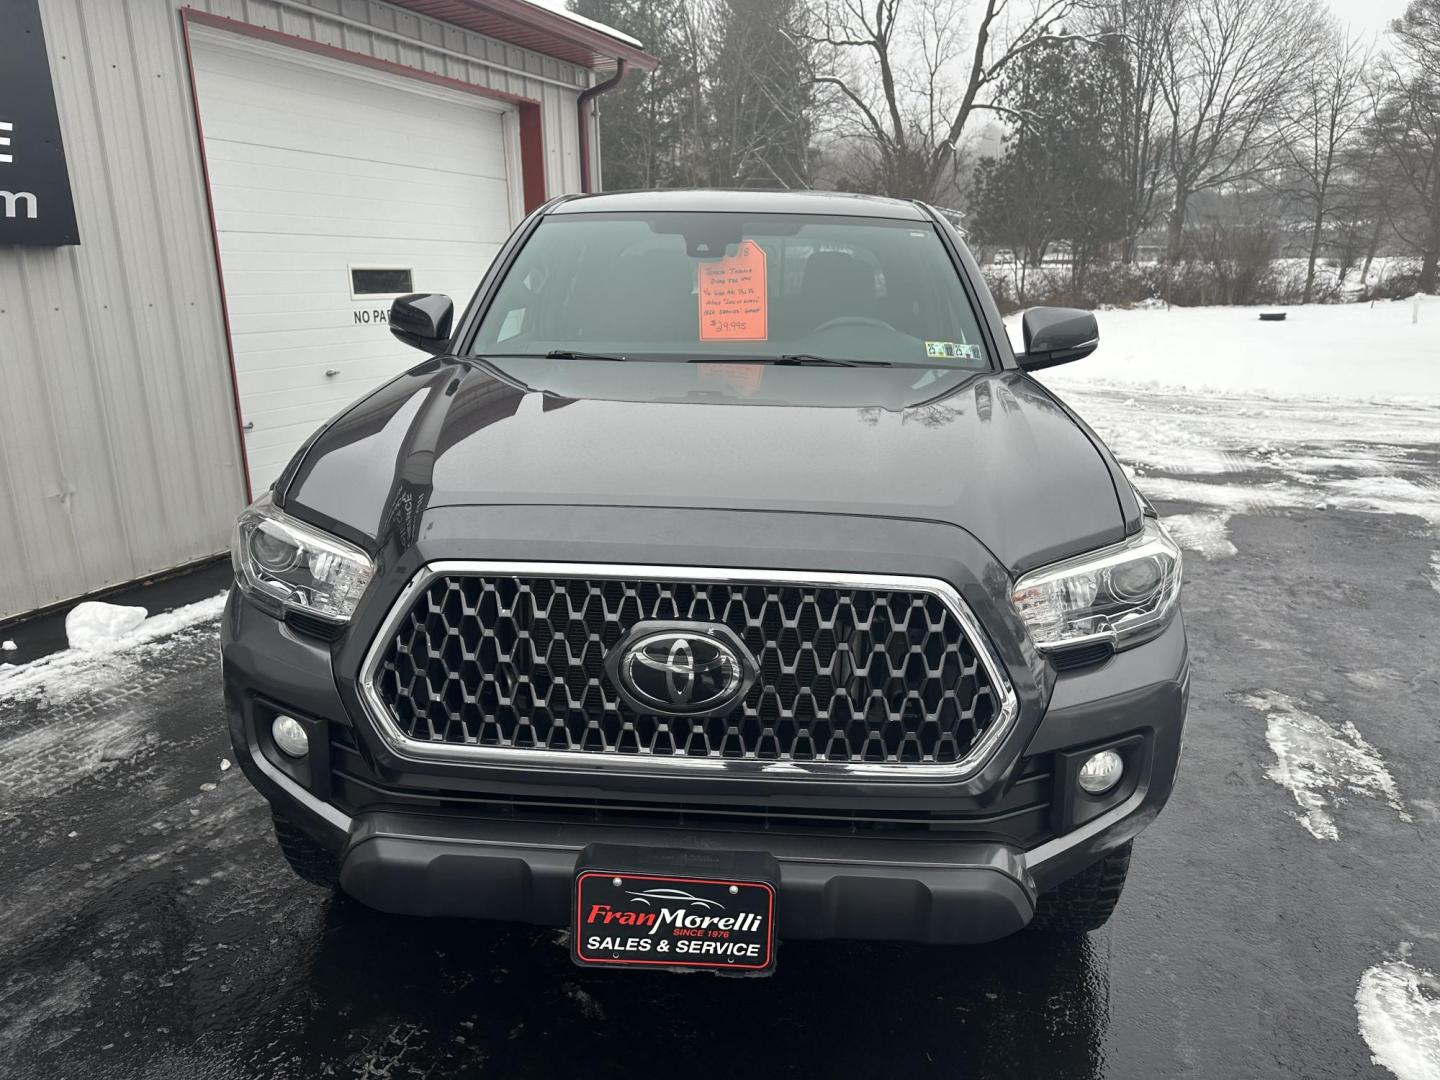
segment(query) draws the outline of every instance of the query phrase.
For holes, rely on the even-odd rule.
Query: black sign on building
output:
[[[60,246],[80,243],[42,26],[37,0],[0,0],[6,10],[0,35],[0,245]]]

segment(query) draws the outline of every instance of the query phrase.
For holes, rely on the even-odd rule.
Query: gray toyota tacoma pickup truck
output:
[[[1093,431],[1028,371],[1085,357],[1098,343],[1094,316],[1065,308],[1028,311],[1017,356],[970,252],[947,219],[923,204],[840,194],[670,191],[561,198],[532,213],[501,249],[463,314],[435,293],[398,298],[389,328],[429,357],[328,422],[236,523],[235,580],[223,623],[223,676],[230,731],[242,770],[272,806],[280,849],[299,876],[391,913],[521,921],[569,928],[576,963],[765,972],[785,939],[890,939],[941,944],[991,941],[1027,927],[1077,934],[1103,925],[1119,899],[1134,839],[1168,800],[1180,756],[1189,682],[1178,548]]]

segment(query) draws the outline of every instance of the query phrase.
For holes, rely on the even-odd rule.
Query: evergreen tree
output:
[[[985,159],[977,165],[973,209],[976,231],[982,241],[1012,247],[1028,266],[1039,265],[1050,245],[1062,240],[1070,243],[1077,286],[1089,264],[1109,244],[1125,233],[1125,186],[1117,164],[1120,127],[1115,84],[1121,74],[1114,51],[1077,39],[1060,38],[1038,46],[1019,58],[999,89],[996,103],[1013,124],[1000,157]]]
[[[637,38],[648,52],[660,59],[660,68],[653,73],[632,72],[625,82],[599,99],[603,187],[610,190],[686,186],[704,183],[703,162],[697,162],[697,149],[703,141],[706,124],[700,71],[702,60],[695,10],[684,0],[571,0],[571,10]]]
[[[711,34],[713,61],[707,78],[714,126],[709,140],[712,182],[717,186],[802,187],[809,185],[814,88],[807,30],[808,9],[804,0],[720,0]]]

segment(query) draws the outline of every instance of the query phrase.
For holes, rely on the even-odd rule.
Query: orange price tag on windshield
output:
[[[768,340],[768,302],[765,253],[755,241],[745,240],[739,245],[736,254],[715,261],[699,263],[699,335],[701,340],[763,341]]]

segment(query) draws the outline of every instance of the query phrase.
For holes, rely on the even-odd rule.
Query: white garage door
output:
[[[350,402],[423,357],[392,338],[384,321],[393,295],[409,292],[446,292],[462,307],[519,215],[518,141],[514,115],[498,103],[416,80],[207,29],[193,35],[195,75],[233,345],[252,491],[264,491],[310,432]]]

